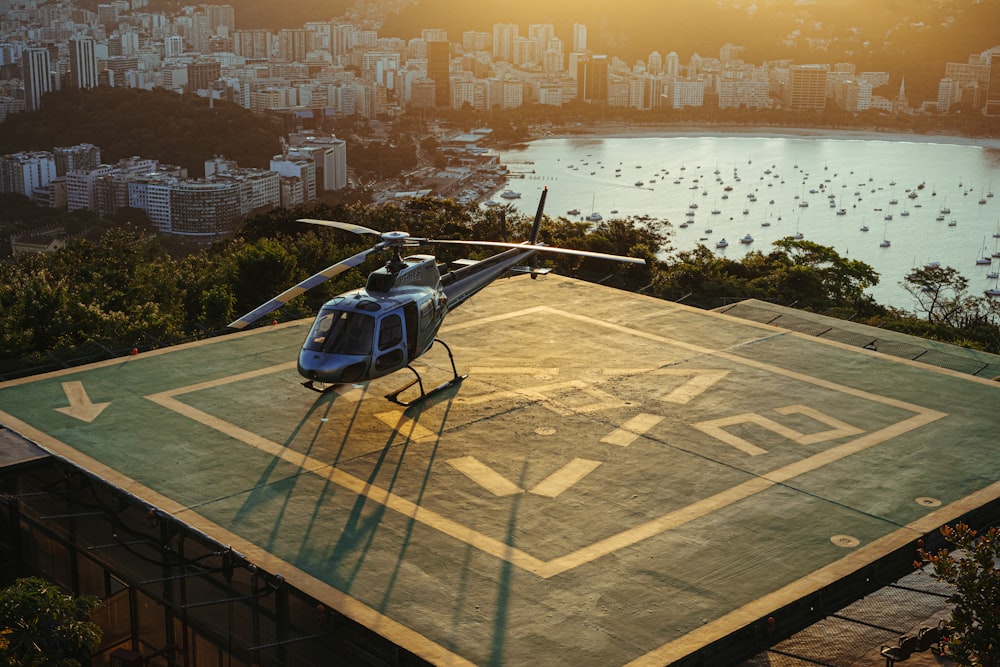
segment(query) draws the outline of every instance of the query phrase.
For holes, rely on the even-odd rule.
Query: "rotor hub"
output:
[[[395,247],[403,245],[411,237],[408,233],[401,231],[389,231],[381,234],[381,238],[388,246]]]

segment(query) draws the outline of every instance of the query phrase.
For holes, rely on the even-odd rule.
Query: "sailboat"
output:
[[[1000,277],[994,279],[994,287],[986,289],[984,292],[985,295],[991,297],[1000,297]]]
[[[884,230],[883,238],[880,243],[880,247],[886,248],[891,246],[891,242],[886,238],[887,232],[887,223]]]
[[[978,265],[987,265],[991,264],[992,258],[987,254],[985,242],[985,238],[984,236],[982,250],[980,256],[976,257],[975,264]]]
[[[590,215],[586,216],[586,220],[592,222],[598,222],[602,220],[602,216],[598,212],[594,211],[594,204],[596,200],[596,195],[594,195],[592,199],[592,209]]]

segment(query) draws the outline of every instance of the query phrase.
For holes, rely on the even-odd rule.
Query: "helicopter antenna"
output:
[[[537,211],[533,223],[529,243],[533,245],[537,245],[541,221],[543,214],[544,206],[547,195],[547,186],[545,186],[542,191]]]

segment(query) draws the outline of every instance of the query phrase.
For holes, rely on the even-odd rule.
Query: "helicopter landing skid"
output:
[[[420,375],[410,364],[405,367],[415,374],[415,379],[396,390],[384,396],[388,400],[404,407],[409,407],[458,384],[469,375],[458,375],[451,349],[441,340],[435,338],[435,342],[440,343],[447,351],[453,372],[453,378],[426,392]],[[413,387],[416,384],[419,389],[419,396],[409,401],[399,399],[401,393]]]
[[[326,383],[313,380],[308,380],[301,383],[303,387],[321,394],[325,394],[335,389],[341,384],[335,383]]]

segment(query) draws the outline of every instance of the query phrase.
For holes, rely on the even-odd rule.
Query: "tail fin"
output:
[[[537,244],[541,221],[543,214],[544,207],[547,194],[547,186],[543,188],[536,215],[534,219],[529,242],[531,244]]]

